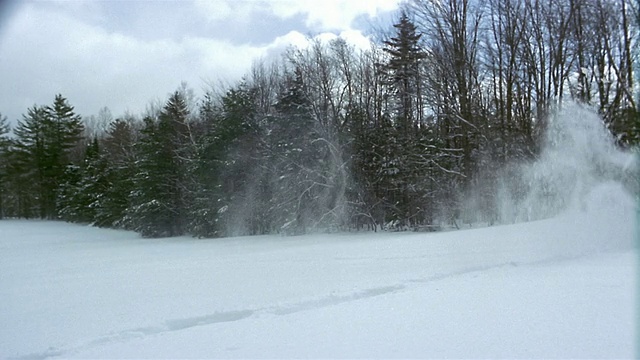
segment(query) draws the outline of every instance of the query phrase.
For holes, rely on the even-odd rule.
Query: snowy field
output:
[[[204,240],[190,238],[142,239],[132,232],[106,230],[54,222],[0,220],[0,358],[34,359],[55,358],[275,358],[327,357],[508,358],[629,358],[635,356],[638,258],[633,246],[633,212],[607,211],[603,216],[587,209],[544,221],[440,233],[377,233],[339,234],[292,237],[270,236]]]

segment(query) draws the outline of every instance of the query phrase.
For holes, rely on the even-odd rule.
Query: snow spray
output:
[[[615,144],[615,140],[598,114],[581,105],[571,104],[551,117],[542,140],[542,149],[538,157],[532,162],[518,165],[508,178],[502,178],[496,198],[499,218],[502,223],[509,223],[536,220],[553,217],[568,211],[605,212],[611,215],[623,215],[628,217],[634,213],[635,205],[634,194],[638,194],[638,167],[633,153],[619,149]]]
[[[589,108],[578,104],[568,104],[548,119],[546,130],[541,139],[541,150],[533,160],[505,167],[494,188],[493,201],[498,223],[507,224],[562,217],[564,225],[577,229],[582,234],[587,227],[595,231],[588,239],[567,239],[567,242],[579,241],[584,251],[596,251],[608,249],[627,249],[635,246],[636,198],[640,192],[640,167],[633,152],[621,149],[601,118]]]

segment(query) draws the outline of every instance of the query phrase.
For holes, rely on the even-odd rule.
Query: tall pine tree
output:
[[[384,50],[388,55],[388,61],[379,67],[387,78],[387,85],[391,88],[394,95],[395,113],[391,115],[389,121],[380,123],[382,137],[377,137],[376,151],[379,164],[378,171],[380,190],[379,196],[386,208],[384,221],[395,226],[411,226],[420,223],[419,216],[422,207],[413,200],[422,196],[414,184],[420,176],[420,165],[413,162],[415,151],[420,151],[417,145],[423,115],[420,71],[425,55],[419,45],[421,34],[417,33],[417,28],[404,12],[395,26],[396,35],[385,42]]]
[[[259,130],[255,115],[256,109],[253,92],[246,83],[242,83],[230,90],[222,97],[220,106],[205,100],[201,108],[201,118],[207,125],[207,132],[199,139],[197,159],[191,168],[196,187],[190,215],[190,228],[195,236],[214,236],[248,234],[253,234],[262,232],[255,223],[258,216],[254,212],[259,205],[254,206],[250,198],[256,180],[254,176],[257,165],[258,134]]]
[[[107,185],[103,195],[97,199],[95,210],[95,225],[103,227],[129,228],[126,219],[126,212],[130,205],[130,196],[134,188],[134,180],[136,172],[136,155],[134,150],[135,132],[130,121],[117,119],[110,124],[105,137],[102,142],[102,153],[98,163],[100,167],[105,166],[103,176]]]
[[[108,190],[111,186],[106,160],[102,154],[99,145],[98,138],[95,136],[91,143],[87,145],[83,161],[80,165],[68,165],[65,175],[65,180],[61,185],[59,193],[59,200],[60,216],[65,220],[74,222],[95,224],[99,226],[103,224],[97,222],[97,213],[102,201],[107,194]]]
[[[60,185],[64,182],[65,170],[73,161],[72,150],[77,146],[82,134],[84,127],[80,116],[74,113],[74,109],[62,95],[56,95],[53,105],[47,107],[33,106],[18,124],[15,133],[17,138],[18,160],[24,171],[20,176],[31,183],[33,187],[31,192],[37,204],[38,215],[42,218],[54,219],[58,217],[58,205]]]
[[[189,134],[187,120],[189,112],[182,94],[176,91],[168,100],[157,120],[150,118],[146,118],[142,136],[138,144],[138,154],[137,173],[134,179],[134,189],[132,193],[132,202],[128,215],[132,228],[145,237],[165,237],[176,236],[184,234],[186,227],[187,204],[185,202],[187,194],[185,174],[187,157],[184,152],[188,147]]]

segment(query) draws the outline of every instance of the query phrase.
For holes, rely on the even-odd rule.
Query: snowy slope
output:
[[[367,233],[287,237],[269,236],[207,240],[184,238],[149,240],[125,231],[105,230],[53,222],[0,220],[0,358],[40,359],[50,357],[74,358],[349,357],[433,357],[478,358],[511,357],[541,358],[596,357],[621,358],[634,356],[637,254],[633,247],[633,212],[627,210],[596,213],[588,208],[553,219],[528,223],[442,233]]]

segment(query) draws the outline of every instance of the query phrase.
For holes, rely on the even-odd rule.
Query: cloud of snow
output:
[[[500,203],[500,218],[504,221],[525,221],[550,217],[569,210],[598,211],[606,209],[597,206],[603,197],[602,191],[606,192],[616,207],[621,207],[621,212],[633,202],[631,193],[637,193],[637,182],[638,168],[634,154],[620,149],[616,146],[613,137],[597,114],[581,105],[571,104],[552,117],[544,137],[542,153],[533,163],[521,165],[515,177],[506,180],[504,184],[509,190]]]
[[[582,105],[570,104],[550,118],[543,140],[542,151],[534,161],[513,166],[503,174],[493,196],[495,203],[493,217],[500,223],[531,221],[565,215],[568,225],[577,226],[586,225],[600,229],[603,233],[601,241],[624,241],[626,246],[631,236],[614,234],[627,234],[635,221],[637,196],[639,192],[640,172],[637,156],[632,152],[623,150],[615,145],[615,139],[595,112]]]

